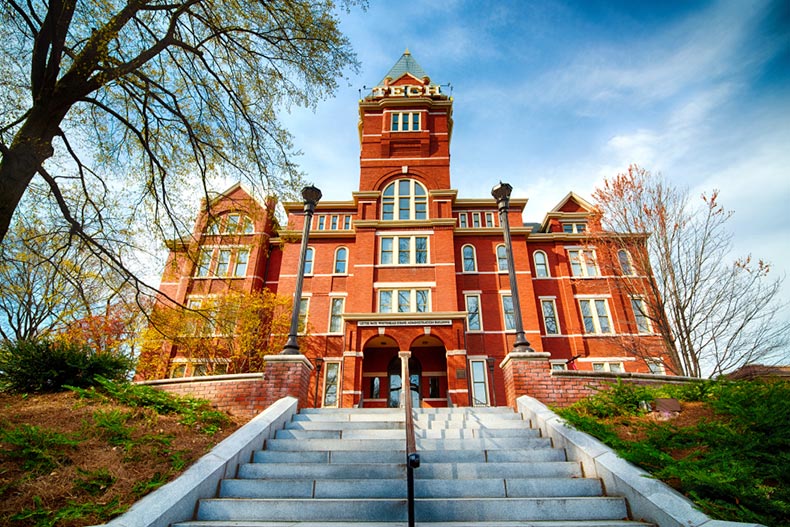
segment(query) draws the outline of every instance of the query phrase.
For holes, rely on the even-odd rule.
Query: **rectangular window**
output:
[[[665,367],[661,359],[646,359],[646,363],[651,374],[660,375],[665,375],[666,373]]]
[[[512,297],[511,295],[502,295],[502,303],[505,326],[505,330],[515,330],[516,328],[515,315]]]
[[[470,360],[471,381],[473,401],[473,406],[488,406],[488,392],[487,385],[486,364],[485,360]]]
[[[462,228],[466,228],[468,227],[467,220],[467,214],[465,213],[460,213],[458,217],[459,219],[459,227]]]
[[[381,250],[380,263],[384,265],[389,265],[393,263],[393,238],[387,238],[381,238]]]
[[[238,232],[240,227],[241,217],[239,214],[229,214],[227,219],[226,230],[226,234],[234,234]]]
[[[249,249],[242,249],[237,252],[233,276],[236,277],[242,277],[246,276],[247,269],[249,258]]]
[[[486,223],[486,227],[490,228],[494,227],[494,216],[493,212],[486,212],[485,215]]]
[[[346,215],[344,218],[344,224],[343,229],[345,230],[349,230],[351,227],[351,217],[350,215]]]
[[[480,213],[478,212],[474,212],[473,214],[472,212],[473,224],[473,228],[480,228],[481,224],[480,221]]]
[[[596,260],[595,253],[593,250],[587,250],[576,249],[568,251],[571,265],[572,276],[581,277],[592,277],[599,276]]]
[[[469,331],[478,331],[482,330],[480,311],[480,296],[476,294],[465,295],[465,301],[467,313],[467,327]]]
[[[344,298],[332,298],[331,303],[331,308],[329,330],[330,333],[338,333],[342,331],[342,316],[344,309]]]
[[[542,312],[544,321],[545,331],[546,335],[554,335],[559,334],[559,329],[558,325],[555,301],[552,299],[543,299],[541,302]]]
[[[599,371],[615,373],[621,373],[625,371],[622,362],[596,362],[592,364],[594,371]]]
[[[589,334],[599,334],[612,333],[607,303],[605,299],[579,299],[585,332]]]
[[[632,298],[631,303],[637,327],[638,333],[643,334],[651,333],[651,328],[650,321],[648,317],[644,300],[640,298]]]
[[[299,334],[305,334],[307,331],[308,316],[309,306],[309,298],[302,298],[300,301],[298,330],[297,330]]]
[[[430,290],[426,289],[397,289],[395,290],[379,290],[378,296],[379,300],[379,307],[378,312],[383,313],[390,313],[397,308],[397,312],[405,313],[408,312],[430,312]],[[397,302],[397,306],[393,305],[393,299]]]
[[[339,217],[336,215],[332,215],[331,218],[331,227],[329,227],[333,230],[337,230],[338,226]]]
[[[567,369],[567,364],[563,363],[552,363],[551,366],[551,370],[556,371],[566,371]]]
[[[406,237],[398,238],[398,264],[402,265],[411,263],[411,239]]]
[[[419,131],[421,128],[421,116],[420,112],[393,112],[391,118],[391,131],[395,132],[402,131]]]
[[[323,215],[319,215],[318,218],[318,225],[317,230],[324,230],[325,228],[326,217]]]
[[[197,277],[205,277],[209,276],[211,262],[213,250],[206,248],[202,248],[199,254],[198,263],[195,275]]]
[[[429,381],[429,391],[428,398],[440,398],[440,386],[439,377],[433,376],[428,377]]]
[[[392,313],[392,290],[383,290],[379,292],[379,313]]]
[[[340,363],[336,362],[327,362],[325,367],[324,386],[324,390],[323,407],[337,407],[339,402],[340,367]]]
[[[580,234],[586,232],[586,223],[562,223],[563,233],[574,234]]]
[[[381,249],[380,258],[380,264],[385,265],[391,265],[397,261],[397,265],[410,265],[425,264],[429,263],[428,252],[428,238],[423,236],[410,237],[408,236],[397,236],[393,237],[382,237],[380,244]]]
[[[415,264],[428,264],[428,241],[427,237],[415,237]]]
[[[231,251],[228,249],[224,249],[219,251],[219,256],[218,260],[215,274],[220,277],[228,275]]]

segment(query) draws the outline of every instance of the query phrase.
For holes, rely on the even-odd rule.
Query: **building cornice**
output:
[[[421,220],[356,220],[354,223],[355,228],[379,228],[383,229],[398,228],[402,228],[439,227],[454,227],[457,223],[456,218],[435,218],[437,219]]]
[[[466,319],[467,312],[457,311],[451,311],[449,312],[428,312],[390,313],[345,313],[342,318],[346,321],[351,321],[355,322],[364,321],[381,321],[402,320],[406,321],[437,320],[449,320]]]

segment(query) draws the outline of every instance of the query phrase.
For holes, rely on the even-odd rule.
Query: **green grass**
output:
[[[714,518],[724,520],[762,523],[769,526],[790,525],[790,383],[776,382],[745,381],[741,382],[707,382],[658,390],[624,384],[615,385],[558,413],[572,425],[598,438],[618,451],[622,457],[652,473],[657,478],[670,482],[695,502],[700,509]],[[646,439],[639,441],[629,441],[618,438],[614,425],[642,412],[639,401],[649,402],[658,397],[675,397],[682,401],[701,401],[711,406],[716,418],[703,421],[691,427],[679,428],[670,421],[645,421],[632,425],[640,428]]]

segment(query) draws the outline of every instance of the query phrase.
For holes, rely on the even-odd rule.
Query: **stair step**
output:
[[[363,484],[357,479],[319,480],[301,479],[229,479],[222,482],[220,492],[221,498],[277,498],[282,499],[305,498],[329,499],[352,498],[397,498],[404,499],[408,496],[404,479],[381,479],[365,480]],[[603,493],[600,481],[592,479],[542,478],[506,479],[479,478],[451,480],[415,480],[415,498],[465,498],[546,497],[599,496]]]
[[[438,522],[425,522],[417,521],[417,526],[434,527],[656,527],[651,523],[629,520],[586,520],[556,521],[552,520],[544,521],[530,521],[528,525],[521,521]],[[186,522],[174,523],[172,527],[325,527],[329,525],[341,525],[349,527],[378,527],[384,523],[391,527],[408,527],[405,521],[391,521],[384,520],[373,522],[351,522],[347,521],[335,522],[331,520],[288,522],[250,521],[195,520]]]
[[[405,442],[405,429],[372,429],[328,430],[306,430],[286,429],[276,431],[275,439],[397,439]],[[459,429],[415,429],[415,438],[420,439],[465,439],[495,437],[499,438],[510,437],[522,438],[527,437],[540,437],[540,432],[535,429],[498,429],[494,430],[485,428],[471,429],[457,428]]]
[[[403,463],[405,458],[405,450],[378,451],[282,451],[261,450],[254,453],[253,463]],[[527,462],[550,461],[567,461],[564,449],[548,448],[534,448],[532,449],[493,450],[433,450],[420,452],[422,463],[477,462]]]
[[[590,520],[550,521],[530,521],[527,525],[522,521],[504,521],[456,522],[426,522],[418,521],[417,526],[444,527],[656,527],[652,524],[639,521],[625,520]],[[407,522],[401,521],[351,522],[347,521],[337,522],[329,520],[316,522],[312,521],[286,522],[272,521],[230,521],[214,520],[204,521],[197,520],[173,524],[173,527],[323,527],[327,526],[360,527],[379,527],[383,524],[393,527],[407,527]]]
[[[247,479],[391,479],[405,478],[405,455],[402,463],[357,463],[353,464],[293,463],[252,463],[241,465],[238,470],[238,478]],[[491,478],[562,477],[577,478],[582,476],[580,464],[576,462],[560,461],[551,462],[517,463],[424,463],[414,472],[415,479],[436,480]]]
[[[265,449],[281,451],[344,450],[399,450],[404,448],[404,441],[400,439],[270,439],[265,442]],[[417,450],[464,450],[468,449],[485,450],[522,448],[551,448],[551,443],[548,438],[526,437],[487,437],[483,438],[459,439],[433,439],[417,438]]]
[[[421,499],[415,501],[415,516],[422,521],[436,520],[461,522],[484,521],[585,520],[603,520],[622,519],[628,516],[624,498],[593,497],[551,498]],[[389,521],[405,521],[407,510],[403,499],[246,499],[219,498],[200,501],[197,516],[201,520],[232,520],[241,521],[254,520],[277,521],[368,521],[373,518]]]

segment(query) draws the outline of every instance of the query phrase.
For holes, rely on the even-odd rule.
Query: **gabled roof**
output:
[[[580,207],[584,209],[588,212],[594,212],[595,208],[593,205],[580,196],[575,193],[571,191],[549,212],[563,212],[562,209],[568,202],[572,200],[576,202]]]
[[[384,79],[388,78],[392,81],[396,81],[405,74],[409,74],[418,80],[422,80],[424,77],[428,77],[427,73],[422,68],[411,55],[411,54],[407,48],[400,58],[385,76],[379,84],[384,85]]]

